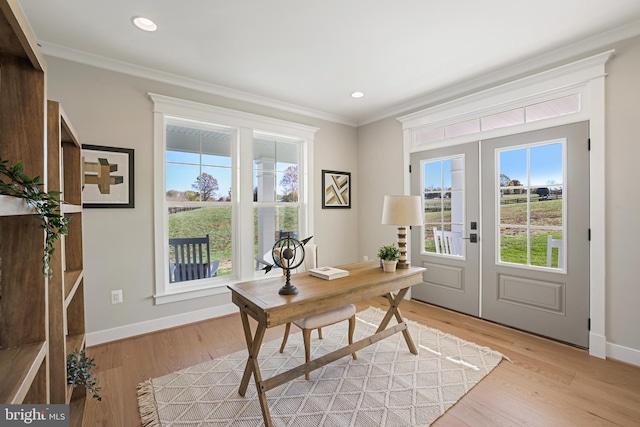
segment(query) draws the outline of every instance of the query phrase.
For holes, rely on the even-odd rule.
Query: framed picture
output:
[[[134,208],[134,150],[130,149],[82,144],[82,158],[83,208]]]
[[[322,208],[351,208],[351,203],[350,172],[340,172],[336,171],[322,170],[322,187],[323,191],[322,204]]]

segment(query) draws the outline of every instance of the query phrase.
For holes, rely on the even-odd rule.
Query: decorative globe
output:
[[[291,270],[297,268],[304,262],[305,254],[304,246],[313,236],[300,241],[288,235],[276,241],[272,249],[272,257],[275,265],[283,269],[286,275],[286,281],[284,286],[279,290],[279,294],[284,295],[293,295],[298,293],[298,289],[290,283]],[[272,266],[266,266],[264,272],[268,272]]]

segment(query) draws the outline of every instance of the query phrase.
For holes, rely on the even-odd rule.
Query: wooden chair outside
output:
[[[439,230],[435,226],[433,229],[434,235],[436,254],[458,255],[462,256],[462,249],[461,245],[462,239],[462,235],[460,232],[456,232]]]
[[[173,252],[174,257],[174,261],[170,261],[170,283],[207,278],[216,276],[219,263],[219,259],[211,263],[210,256],[210,249],[209,234],[204,237],[192,238],[169,238],[170,252]]]
[[[548,234],[547,239],[547,260],[546,267],[552,267],[553,252],[553,248],[558,248],[558,259],[557,268],[563,269],[564,265],[563,250],[563,243],[562,239],[553,239],[552,235]]]

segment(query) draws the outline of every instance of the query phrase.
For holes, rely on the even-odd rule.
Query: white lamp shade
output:
[[[385,195],[384,200],[382,218],[382,224],[389,225],[403,226],[422,225],[423,221],[422,215],[421,200],[419,196],[403,195]]]

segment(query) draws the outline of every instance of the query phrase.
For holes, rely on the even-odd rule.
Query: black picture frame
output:
[[[334,171],[330,170],[322,170],[322,209],[351,209],[351,173],[349,172]]]
[[[134,149],[82,144],[82,160],[83,188],[82,192],[84,208],[135,208],[134,177]]]

